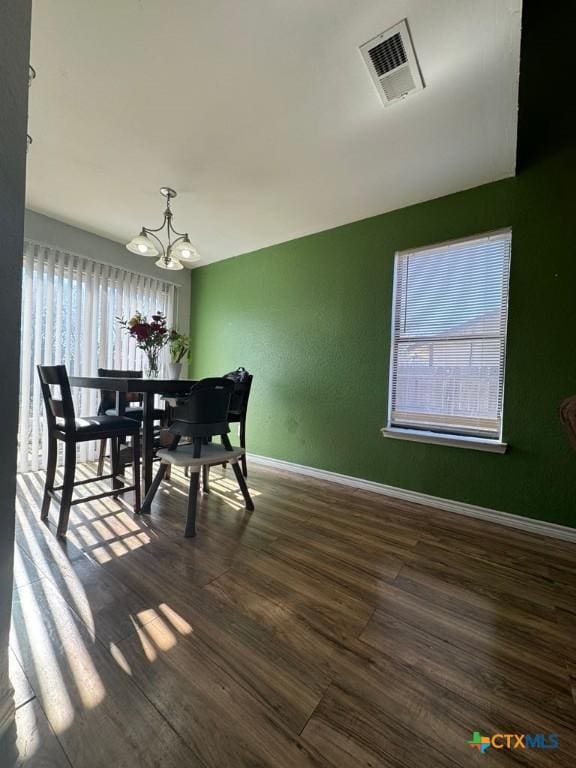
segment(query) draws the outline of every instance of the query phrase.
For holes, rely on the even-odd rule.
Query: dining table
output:
[[[154,451],[154,427],[155,395],[174,395],[188,392],[197,380],[183,379],[108,377],[91,376],[69,376],[70,387],[75,387],[111,391],[116,392],[116,407],[118,415],[123,415],[126,410],[127,396],[130,392],[142,395],[143,411],[142,436],[142,473],[144,493],[148,492],[152,482]]]

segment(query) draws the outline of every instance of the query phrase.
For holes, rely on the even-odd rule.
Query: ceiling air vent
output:
[[[360,47],[362,55],[384,104],[387,105],[405,97],[409,94],[424,88],[424,84],[412,44],[406,20],[404,20],[371,40]]]

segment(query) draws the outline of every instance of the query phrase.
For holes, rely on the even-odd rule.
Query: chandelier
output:
[[[177,192],[169,187],[162,187],[160,191],[161,195],[166,198],[166,208],[164,212],[164,220],[161,226],[155,229],[146,227],[142,227],[140,234],[132,239],[126,246],[128,250],[136,254],[151,257],[159,256],[155,264],[162,269],[173,270],[180,270],[184,268],[182,262],[191,263],[199,261],[200,257],[194,245],[190,242],[188,234],[179,233],[172,226],[172,213],[170,205],[170,200],[177,196]],[[157,234],[164,230],[167,241],[166,246]]]

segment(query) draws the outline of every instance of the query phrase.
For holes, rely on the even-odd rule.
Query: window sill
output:
[[[380,430],[384,437],[402,440],[455,447],[482,451],[503,454],[507,451],[508,444],[503,442],[480,438],[464,436],[441,435],[437,433],[418,430],[404,429],[392,427],[385,427]]]

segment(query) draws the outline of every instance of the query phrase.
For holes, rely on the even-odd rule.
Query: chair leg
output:
[[[134,513],[136,514],[140,513],[141,503],[141,492],[140,473],[141,457],[140,436],[139,431],[133,435],[132,440],[133,466],[133,483],[135,487],[134,496]]]
[[[202,469],[202,475],[203,483],[202,487],[203,493],[210,493],[209,478],[209,472],[210,468],[209,465],[204,465]]]
[[[104,464],[106,452],[107,443],[106,439],[100,441],[100,448],[98,462],[97,472],[97,476],[101,476],[104,472]]]
[[[238,462],[234,461],[230,462],[237,481],[245,501],[247,511],[254,511],[254,505],[249,492],[245,479]],[[227,434],[221,436],[222,443],[227,450],[233,450]]]
[[[66,537],[75,478],[76,458],[76,444],[72,442],[66,442],[65,447],[65,452],[64,475],[59,517],[57,532],[57,536],[62,538]]]
[[[254,505],[252,500],[246,483],[245,478],[239,465],[237,462],[231,462],[231,465],[241,491],[245,501],[247,511],[254,511]]]
[[[244,450],[246,446],[245,433],[245,422],[243,419],[240,423],[240,432],[239,436],[240,440],[240,445]],[[247,477],[247,465],[246,456],[244,453],[241,458],[242,470],[244,477]]]
[[[51,498],[50,493],[53,489],[57,460],[57,441],[54,439],[50,439],[48,445],[48,457],[45,482],[44,492],[40,518],[44,522],[48,517]]]
[[[167,470],[168,464],[161,463],[157,473],[153,480],[141,506],[140,511],[143,514],[150,514],[152,502]]]
[[[196,519],[197,500],[199,484],[199,472],[196,468],[196,471],[192,470],[190,480],[186,523],[184,537],[195,537],[196,533],[195,525]]]
[[[151,505],[155,495],[171,464],[161,462],[157,473],[152,481],[141,507],[141,513],[150,514]],[[172,441],[170,450],[175,450],[181,439],[179,435],[174,435]]]
[[[196,533],[195,527],[197,503],[200,475],[200,467],[191,468],[188,500],[187,517],[184,537],[194,537]],[[198,459],[201,454],[203,439],[195,437],[193,441],[193,458]]]
[[[116,477],[120,472],[120,464],[119,455],[120,447],[118,438],[113,438],[110,439],[111,450],[110,448],[111,464],[111,471],[113,476],[111,481],[112,489],[115,490],[121,487],[120,481]]]
[[[118,439],[118,462],[119,472],[121,475],[125,475],[125,471],[126,465],[122,460],[121,455],[121,446],[127,444],[127,439],[124,437]],[[120,481],[121,486],[125,484]]]

